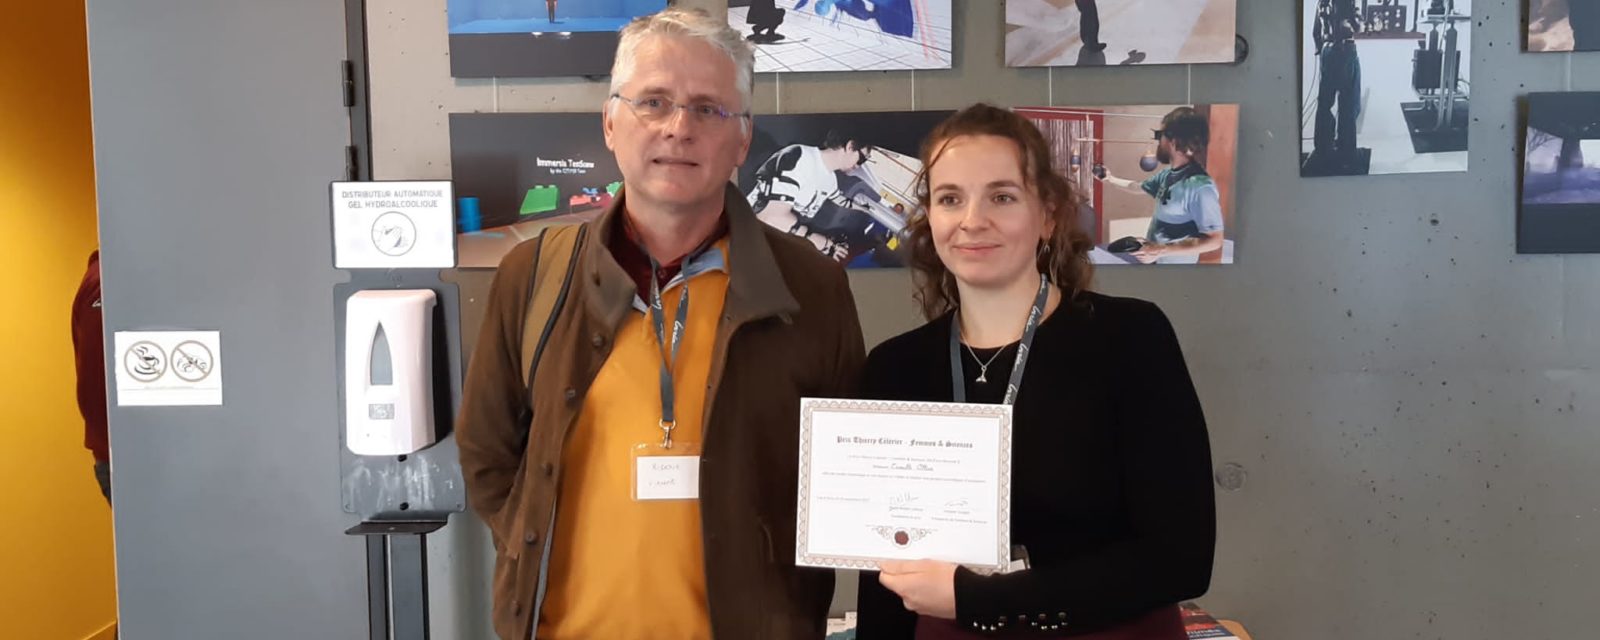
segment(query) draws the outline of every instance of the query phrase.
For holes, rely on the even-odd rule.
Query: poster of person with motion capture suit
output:
[[[1303,177],[1440,172],[1465,172],[1468,168],[1468,125],[1470,119],[1472,16],[1472,0],[1420,0],[1414,3],[1364,2],[1357,0],[1303,0],[1300,101],[1301,133],[1300,172]]]
[[[757,47],[756,72],[795,72],[918,69],[950,69],[952,56],[952,0],[729,0],[728,23]]]
[[[918,159],[924,137],[951,112],[943,111],[818,114],[757,116],[749,156],[739,171],[738,184],[759,219],[773,227],[811,241],[820,252],[851,268],[903,267],[903,233],[908,219],[918,211],[913,182],[923,166]]]

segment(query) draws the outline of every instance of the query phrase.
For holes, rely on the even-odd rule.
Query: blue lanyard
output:
[[[672,365],[676,360],[684,332],[689,305],[689,286],[686,278],[682,285],[680,300],[671,335],[671,342],[667,341],[661,290],[657,274],[660,268],[654,258],[650,258],[651,272],[650,276],[651,286],[650,313],[658,341],[663,349],[660,373],[662,416],[658,424],[663,433],[661,446],[666,449],[672,449],[672,433],[675,428],[675,392],[673,384]],[[700,252],[696,252],[681,263],[687,265]]]

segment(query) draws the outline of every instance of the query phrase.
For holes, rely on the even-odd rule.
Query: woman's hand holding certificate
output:
[[[1011,427],[1011,407],[1004,405],[862,401],[805,398],[802,402],[796,561],[798,565],[876,569],[880,560],[941,560],[981,570],[999,570],[1009,563]]]

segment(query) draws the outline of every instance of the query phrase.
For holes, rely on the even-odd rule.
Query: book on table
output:
[[[1189,640],[1237,640],[1237,636],[1225,628],[1212,616],[1194,602],[1186,602],[1181,605],[1182,620]]]

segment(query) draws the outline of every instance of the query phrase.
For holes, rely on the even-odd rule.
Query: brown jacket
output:
[[[856,309],[844,271],[804,241],[771,229],[755,218],[743,196],[730,185],[724,198],[729,224],[729,285],[714,348],[704,423],[700,493],[707,596],[713,635],[721,640],[822,638],[834,580],[833,572],[794,566],[799,400],[802,396],[840,396],[852,393],[864,351]],[[543,597],[544,569],[551,544],[579,544],[583,541],[551,540],[562,468],[563,448],[585,394],[605,360],[616,332],[630,310],[636,286],[604,246],[625,200],[620,196],[579,244],[571,287],[535,369],[530,405],[520,361],[527,287],[534,266],[535,240],[518,245],[501,263],[490,293],[483,325],[469,366],[457,436],[469,504],[491,529],[497,552],[493,589],[495,631],[506,640],[530,638]]]

